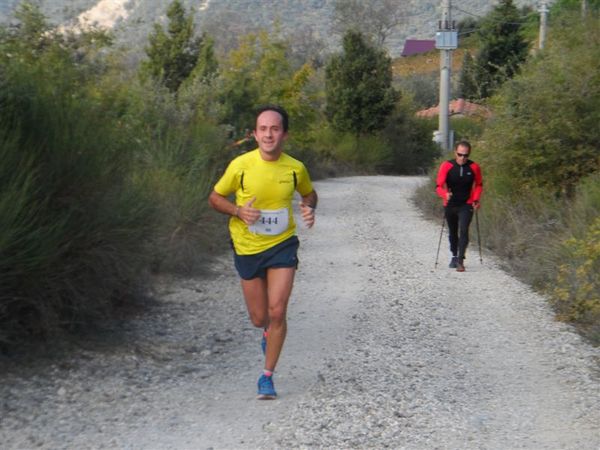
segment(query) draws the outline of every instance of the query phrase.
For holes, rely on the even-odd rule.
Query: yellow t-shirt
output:
[[[263,161],[258,148],[237,157],[230,163],[221,179],[215,184],[214,191],[223,196],[235,195],[235,203],[240,207],[256,196],[253,207],[265,211],[262,217],[269,217],[267,211],[287,209],[287,227],[281,233],[272,235],[251,231],[247,225],[240,219],[234,216],[229,220],[229,228],[235,251],[239,255],[249,255],[262,252],[282,242],[295,234],[296,227],[293,216],[292,205],[293,194],[296,190],[303,196],[309,194],[313,189],[309,175],[303,163],[286,154],[282,153],[277,161]]]

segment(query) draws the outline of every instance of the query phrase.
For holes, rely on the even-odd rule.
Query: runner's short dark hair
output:
[[[459,146],[463,146],[467,148],[468,148],[469,152],[471,152],[471,146],[470,142],[464,139],[460,140],[455,144],[455,145],[454,149],[457,150]]]
[[[284,132],[288,132],[289,118],[287,111],[282,107],[278,105],[270,104],[268,105],[264,105],[259,107],[256,111],[255,115],[255,119],[257,119],[259,115],[266,111],[272,111],[276,112],[280,114],[282,118],[282,124]]]

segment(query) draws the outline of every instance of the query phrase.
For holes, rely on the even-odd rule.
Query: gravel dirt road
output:
[[[5,449],[82,449],[86,448],[153,449],[358,448],[433,449],[600,449],[600,350],[585,343],[570,326],[555,321],[545,299],[501,270],[491,255],[484,254],[481,265],[473,241],[464,274],[447,268],[447,240],[444,236],[438,269],[433,269],[441,224],[425,221],[409,200],[416,186],[428,180],[414,177],[351,177],[316,182],[320,201],[315,229],[300,228],[300,265],[290,306],[288,338],[275,375],[278,401],[256,401],[255,384],[261,369],[260,332],[249,324],[229,254],[218,259],[212,274],[204,278],[160,284],[149,312],[106,326],[96,337],[83,340],[65,356],[47,355],[25,365],[5,360],[0,378],[0,448]]]

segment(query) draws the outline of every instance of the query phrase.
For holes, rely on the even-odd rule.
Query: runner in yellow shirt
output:
[[[209,197],[209,205],[221,213],[230,215],[229,228],[233,244],[235,266],[241,278],[241,285],[250,318],[254,325],[264,329],[262,343],[265,360],[264,370],[258,381],[258,399],[277,398],[273,383],[273,374],[285,339],[287,327],[286,311],[298,262],[297,253],[299,244],[292,209],[293,192],[298,191],[302,198],[300,205],[302,219],[308,228],[313,227],[315,220],[315,210],[318,198],[306,169],[302,163],[283,152],[283,145],[288,135],[288,113],[279,106],[269,105],[259,109],[256,116],[256,128],[253,133],[259,147],[255,150],[239,156],[231,162]],[[229,195],[235,195],[235,203],[227,199]]]

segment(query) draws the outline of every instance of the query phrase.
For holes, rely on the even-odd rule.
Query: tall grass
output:
[[[131,281],[138,279],[148,262],[147,246],[154,234],[153,225],[157,207],[130,175],[134,152],[113,122],[104,115],[102,106],[86,95],[85,90],[75,88],[78,74],[65,65],[59,75],[68,82],[60,81],[42,66],[30,66],[14,63],[3,72],[4,81],[0,87],[2,110],[0,126],[0,153],[3,159],[0,196],[1,287],[0,292],[0,344],[21,333],[48,334],[65,327],[76,327],[91,318],[104,316],[113,303],[134,292],[137,288]]]
[[[529,195],[525,191],[519,199],[510,199],[496,195],[493,191],[488,190],[483,201],[484,206],[479,213],[483,241],[488,248],[504,260],[504,267],[524,281],[539,289],[543,289],[556,274],[556,267],[560,259],[558,248],[565,225],[561,202],[552,198]]]
[[[227,240],[218,230],[223,223],[214,220],[214,216],[207,208],[207,198],[220,171],[224,170],[226,163],[232,157],[231,152],[225,144],[226,138],[225,133],[217,127],[205,122],[203,118],[196,117],[188,123],[180,121],[167,126],[166,122],[158,123],[158,127],[164,127],[142,151],[142,162],[137,170],[137,175],[148,187],[161,207],[160,218],[157,218],[161,231],[153,243],[153,269],[157,271],[165,271],[190,274],[206,266],[210,261],[210,255],[220,248],[215,238],[222,243]]]

